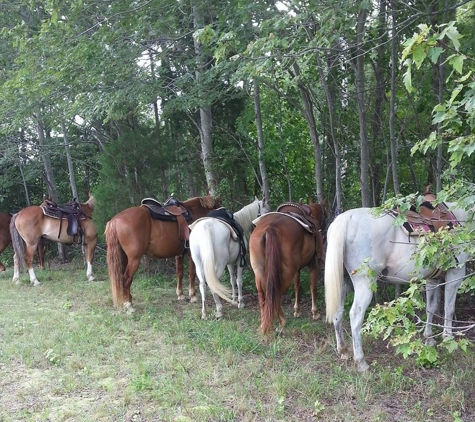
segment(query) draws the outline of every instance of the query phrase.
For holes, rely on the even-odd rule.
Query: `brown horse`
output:
[[[316,305],[316,288],[319,269],[323,262],[323,242],[322,231],[325,226],[325,213],[323,205],[310,200],[308,205],[297,203],[284,203],[277,208],[277,212],[269,213],[261,217],[250,237],[249,249],[251,266],[254,272],[261,318],[260,330],[264,334],[268,334],[271,329],[276,315],[279,319],[282,328],[286,325],[281,303],[282,296],[289,288],[293,279],[295,296],[294,317],[300,316],[299,302],[300,270],[307,266],[310,271],[310,288],[312,299],[312,316],[314,321],[320,317]]]
[[[130,292],[130,287],[143,255],[161,259],[176,257],[176,271],[178,280],[177,293],[179,300],[184,298],[182,289],[183,267],[184,254],[189,252],[185,247],[185,239],[179,235],[179,225],[177,221],[165,221],[153,219],[148,208],[141,204],[141,206],[128,208],[116,215],[107,223],[105,232],[107,247],[107,261],[114,306],[118,308],[124,307],[128,312],[133,312],[132,299]],[[192,198],[182,203],[191,217],[190,223],[207,215],[208,211],[221,207],[220,198],[214,198],[210,196]],[[193,261],[189,259],[190,302],[196,302],[195,285],[195,267]]]
[[[68,244],[81,243],[83,248],[87,265],[86,277],[90,281],[95,280],[92,270],[92,262],[97,242],[97,231],[92,219],[92,215],[94,208],[94,199],[91,195],[86,203],[73,203],[79,216],[78,223],[80,235],[71,235],[69,225],[74,226],[73,222],[69,222],[67,217],[62,211],[59,219],[46,214],[43,209],[44,205],[53,208],[52,201],[46,201],[40,206],[32,206],[25,208],[13,215],[10,225],[10,230],[14,252],[14,267],[13,282],[19,283],[20,266],[27,268],[30,278],[30,282],[35,286],[40,284],[32,267],[33,256],[42,238],[61,243]]]
[[[11,242],[10,225],[11,215],[7,213],[0,213],[0,254],[9,246]],[[39,266],[42,270],[44,267],[44,241],[42,240],[38,245],[37,254],[38,252],[38,260]],[[0,272],[5,270],[4,264],[0,261]]]

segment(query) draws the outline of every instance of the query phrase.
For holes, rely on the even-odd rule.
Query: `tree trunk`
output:
[[[315,162],[314,169],[316,185],[316,195],[319,202],[323,201],[323,186],[321,150],[318,133],[316,127],[315,119],[313,109],[313,104],[308,91],[300,82],[298,86],[301,98],[304,105],[304,116],[307,122],[309,128],[309,132],[312,140],[314,152],[314,160]],[[294,61],[294,70],[297,77],[300,75],[300,70],[297,63]]]
[[[66,126],[62,121],[61,125],[63,133],[63,140],[65,148],[69,174],[70,182],[73,198],[79,199],[78,194],[77,187],[75,179],[74,168],[71,155],[69,144],[68,134]]]
[[[261,179],[262,179],[262,189],[264,197],[270,202],[270,192],[267,172],[263,155],[264,149],[264,138],[262,125],[262,121],[260,101],[260,94],[259,83],[257,79],[253,79],[254,87],[254,102],[256,125],[257,129],[258,145],[258,156]]]
[[[391,44],[391,86],[389,120],[389,125],[391,157],[391,164],[394,192],[396,195],[400,193],[400,189],[397,170],[398,158],[398,143],[395,134],[395,117],[396,113],[395,109],[396,89],[396,80],[398,57],[398,52],[399,46],[398,42],[396,25],[397,13],[397,0],[391,0],[392,29]]]
[[[39,143],[40,151],[45,171],[47,189],[49,198],[58,204],[58,199],[57,190],[48,147],[46,140],[45,132],[43,123],[41,118],[41,114],[39,111],[36,117],[37,121],[37,131]],[[65,249],[63,243],[57,243],[58,251],[58,255],[60,262],[64,263],[66,260]]]
[[[199,129],[202,152],[202,158],[209,194],[215,197],[217,192],[217,182],[215,178],[212,163],[212,155],[213,151],[212,144],[212,117],[211,106],[207,97],[206,88],[202,85],[202,76],[206,70],[206,66],[204,56],[200,42],[194,36],[194,46],[196,57],[196,66],[195,73],[197,86],[201,86],[200,111],[200,125]],[[203,27],[203,20],[201,12],[198,5],[194,4],[193,9],[194,26],[195,30],[199,29]]]
[[[356,91],[358,109],[358,113],[360,129],[360,184],[362,204],[363,207],[371,207],[370,181],[369,177],[370,171],[370,153],[369,144],[367,136],[366,108],[365,101],[365,84],[364,65],[365,57],[364,40],[365,25],[367,14],[367,10],[363,7],[359,12],[358,16],[357,29],[356,67],[355,71]]]

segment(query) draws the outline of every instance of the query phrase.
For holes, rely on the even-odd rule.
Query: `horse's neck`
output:
[[[254,206],[257,204],[252,203],[239,211],[233,214],[235,220],[240,224],[244,231],[244,232],[248,232],[251,228],[252,220],[257,217],[257,210],[258,206]],[[253,212],[254,208],[256,208],[255,217],[252,217]]]

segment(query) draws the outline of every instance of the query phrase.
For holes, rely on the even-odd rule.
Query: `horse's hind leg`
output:
[[[237,278],[236,283],[237,281],[238,295],[238,308],[244,308],[243,295],[242,289],[243,285],[243,281],[242,276],[243,272],[243,268],[238,262],[237,269]]]
[[[433,280],[427,280],[426,285],[426,315],[427,315],[425,328],[424,332],[424,336],[426,339],[426,344],[432,346],[436,344],[432,331],[433,323],[433,318],[438,312],[440,296],[440,288],[438,284]]]
[[[92,264],[94,253],[97,243],[97,238],[92,240],[91,240],[84,246],[84,250],[85,254],[87,267],[86,276],[88,281],[95,281],[95,277],[92,270]]]
[[[315,321],[319,319],[320,318],[320,314],[318,311],[316,303],[318,275],[319,271],[318,267],[316,265],[312,265],[310,268],[310,290],[312,301],[312,319]]]
[[[198,302],[197,301],[195,287],[196,272],[196,268],[190,254],[188,254],[189,279],[189,289],[190,303]]]
[[[444,308],[444,326],[443,335],[444,337],[452,335],[452,328],[455,309],[456,297],[458,289],[460,285],[465,278],[466,273],[466,269],[465,264],[463,267],[450,270],[446,275],[445,295]]]
[[[301,314],[299,306],[299,300],[300,280],[300,272],[298,269],[293,279],[294,285],[294,294],[295,298],[294,307],[294,317],[300,317]]]
[[[365,360],[362,346],[361,333],[362,326],[366,310],[370,304],[373,296],[373,293],[370,288],[370,280],[366,278],[354,278],[353,283],[355,291],[353,304],[350,310],[350,318],[353,342],[354,358],[358,371],[366,371],[369,367]]]
[[[26,267],[28,271],[30,279],[30,283],[34,285],[35,286],[40,285],[40,283],[36,276],[35,272],[33,268],[33,259],[34,255],[36,252],[37,248],[37,244],[34,244],[30,245],[26,245],[25,256],[25,261]]]
[[[232,303],[235,304],[236,304],[236,297],[237,299],[236,290],[236,284],[237,286],[236,277],[236,273],[234,270],[234,265],[232,264],[228,264],[227,267],[230,279],[230,283],[232,290]]]
[[[177,287],[176,292],[178,300],[184,300],[185,298],[184,294],[183,293],[182,283],[184,270],[183,268],[184,264],[184,257],[182,256],[178,256],[175,258],[177,282]]]

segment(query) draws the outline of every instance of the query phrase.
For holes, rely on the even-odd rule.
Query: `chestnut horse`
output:
[[[179,299],[183,299],[182,285],[184,253],[189,251],[185,248],[185,240],[180,239],[178,222],[153,219],[148,208],[143,205],[126,209],[115,216],[107,223],[105,232],[107,247],[107,261],[114,306],[119,310],[122,306],[129,312],[134,312],[130,290],[134,275],[138,268],[143,255],[161,259],[176,257],[176,271],[178,280],[177,293]],[[190,223],[199,218],[206,216],[209,211],[221,207],[220,199],[209,196],[191,198],[181,203],[187,210],[191,218]],[[195,285],[195,265],[189,258],[189,288],[190,302],[196,302]]]
[[[26,265],[30,278],[30,282],[35,286],[40,284],[35,274],[32,263],[34,254],[42,238],[48,239],[54,242],[68,244],[72,244],[76,243],[80,240],[83,248],[87,265],[86,276],[89,282],[95,280],[92,270],[92,262],[97,242],[97,231],[92,219],[92,215],[94,208],[94,199],[91,195],[86,203],[74,203],[79,207],[78,211],[80,216],[79,225],[82,230],[82,235],[78,236],[73,236],[69,234],[68,221],[66,217],[60,218],[55,218],[45,214],[43,210],[42,206],[32,206],[24,208],[12,216],[10,226],[10,230],[14,252],[14,268],[13,281],[19,283],[20,271],[19,266],[23,267]]]
[[[9,246],[11,242],[10,225],[11,218],[11,214],[5,213],[0,213],[0,254]],[[42,270],[44,267],[44,243],[43,239],[38,245],[38,258],[39,266]],[[0,264],[0,271],[5,271],[5,267],[1,261]]]
[[[277,314],[282,329],[286,323],[281,304],[282,296],[289,288],[293,279],[295,296],[294,317],[300,316],[299,301],[300,272],[304,267],[308,267],[310,272],[310,288],[312,300],[312,316],[314,321],[320,317],[316,305],[316,287],[320,267],[323,262],[323,240],[322,231],[325,227],[325,211],[323,205],[310,200],[308,205],[297,203],[284,203],[277,208],[277,212],[272,212],[263,216],[257,221],[257,225],[250,237],[249,245],[251,266],[254,272],[260,310],[261,322],[260,329],[263,334],[268,334],[272,328],[273,322]]]

